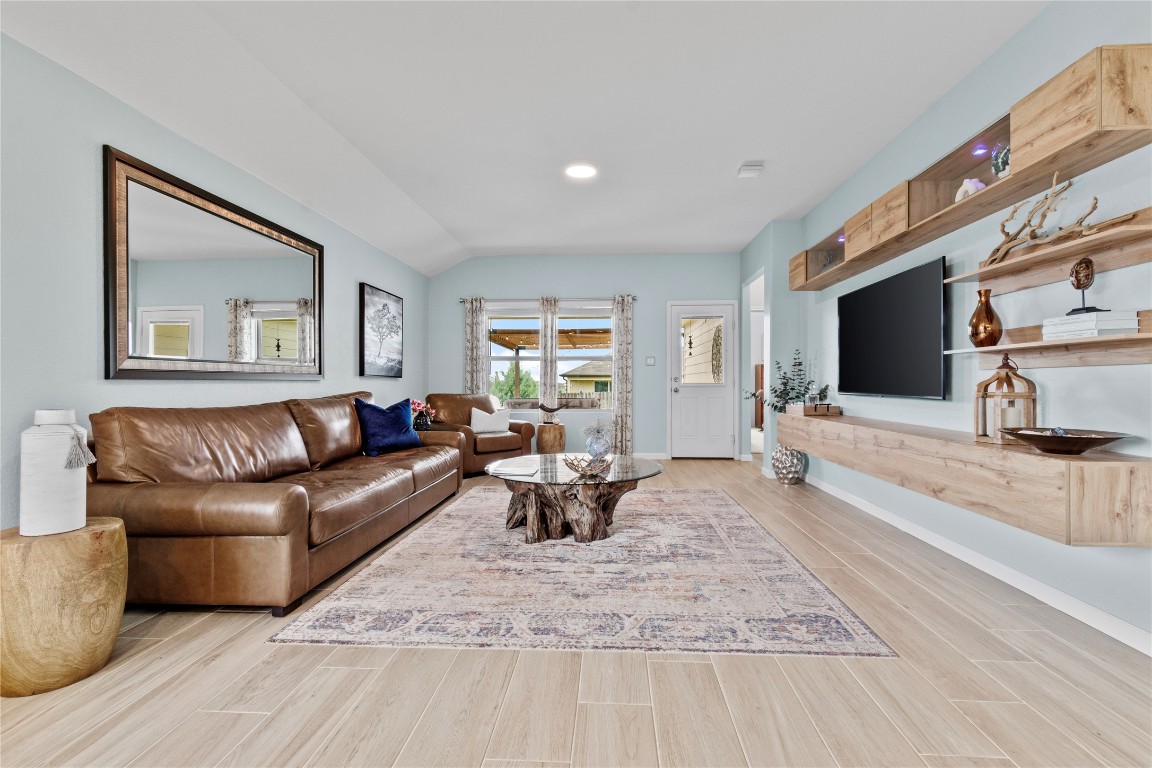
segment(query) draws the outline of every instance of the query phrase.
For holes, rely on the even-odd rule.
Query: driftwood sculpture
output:
[[[987,266],[999,263],[1006,259],[1010,251],[1024,245],[1032,246],[1076,239],[1093,234],[1132,218],[1136,214],[1132,213],[1088,226],[1084,221],[1097,210],[1098,198],[1094,197],[1087,211],[1068,227],[1059,228],[1046,235],[1041,232],[1049,212],[1053,212],[1064,199],[1061,195],[1073,185],[1071,180],[1057,185],[1058,171],[1053,177],[1052,187],[1042,198],[1032,205],[1024,221],[1013,231],[1009,231],[1008,226],[1021,208],[1031,201],[1025,201],[1014,205],[1009,215],[999,226],[1004,239],[981,266]]]

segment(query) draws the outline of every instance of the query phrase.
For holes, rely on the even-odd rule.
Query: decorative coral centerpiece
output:
[[[614,459],[610,454],[599,457],[564,456],[564,463],[574,472],[585,477],[590,477],[604,475],[611,467]]]

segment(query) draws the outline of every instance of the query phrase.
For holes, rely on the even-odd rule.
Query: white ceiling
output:
[[[1044,8],[1042,2],[11,2],[0,4],[2,30],[201,146],[249,172],[429,276],[472,256],[496,254],[697,253],[738,251],[772,219],[801,217]],[[602,175],[589,183],[568,181],[561,168],[574,158],[594,161]],[[767,161],[759,179],[736,179],[736,168],[747,158]],[[164,157],[143,158],[164,169]]]

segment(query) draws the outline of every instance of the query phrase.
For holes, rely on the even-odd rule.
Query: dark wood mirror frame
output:
[[[161,379],[254,379],[309,380],[322,378],[322,342],[323,246],[105,144],[104,153],[106,366],[104,378]],[[313,291],[315,359],[313,363],[290,366],[253,362],[147,357],[130,354],[129,257],[128,228],[128,179],[225,220],[296,249],[313,259],[312,285]]]

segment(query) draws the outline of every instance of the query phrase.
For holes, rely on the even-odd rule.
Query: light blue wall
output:
[[[740,290],[740,258],[734,254],[668,255],[512,256],[473,258],[433,278],[429,296],[429,334],[432,346],[429,358],[429,382],[431,391],[463,391],[464,314],[459,298],[481,295],[489,299],[536,299],[545,294],[562,298],[600,298],[628,292],[638,297],[634,307],[634,450],[638,453],[666,453],[668,381],[667,301],[676,300],[738,300]],[[576,449],[579,439],[578,428],[593,416],[567,411],[562,414],[569,445]],[[643,363],[648,356],[655,357],[655,365],[647,366]]]
[[[81,425],[87,425],[87,414],[115,405],[199,406],[262,402],[297,396],[316,396],[365,388],[387,403],[426,392],[427,308],[428,279],[250,175],[202,149],[7,36],[0,36],[0,161],[3,167],[0,231],[0,367],[3,371],[0,412],[0,528],[18,523],[19,432],[30,426],[34,408],[75,408]],[[309,382],[204,381],[129,381],[104,379],[102,144],[112,145],[325,246],[323,341],[324,380]],[[368,282],[405,298],[405,376],[402,380],[357,376],[358,281]]]
[[[814,356],[806,344],[808,318],[806,312],[807,294],[789,291],[788,274],[788,260],[803,248],[800,221],[776,221],[764,228],[741,253],[741,272],[742,284],[746,285],[760,274],[764,274],[765,339],[765,390],[774,379],[774,361],[781,361],[786,367],[792,360],[794,349],[801,349],[807,360]],[[770,466],[771,452],[776,442],[776,419],[770,410],[765,412],[763,466]],[[751,364],[747,361],[743,367],[746,389],[751,391],[753,382]],[[752,401],[745,401],[742,416],[742,423],[750,423]],[[746,317],[748,313],[746,305],[741,316]]]
[[[312,296],[312,258],[309,254],[296,257],[249,259],[194,259],[132,261],[137,296],[131,303],[133,324],[138,307],[172,306],[187,305],[204,307],[203,358],[210,360],[227,360],[227,316],[225,300],[229,298],[244,298],[256,301],[294,302],[299,298]]]
[[[783,222],[774,223],[742,253],[744,277],[766,262],[777,280],[766,286],[768,307],[782,301],[780,283],[786,280],[786,259],[837,229],[845,220],[901,180],[912,177],[973,134],[1009,111],[1012,104],[1097,45],[1148,42],[1152,37],[1152,5],[1145,3],[1069,3],[1053,3],[1030,25],[973,72],[803,219],[799,247],[777,251],[762,242]],[[809,474],[1141,628],[1152,631],[1152,549],[1070,548],[820,459],[813,459]],[[1143,455],[1152,453],[1152,365],[1026,370],[1039,386],[1041,423],[1127,432],[1139,437],[1117,444],[1117,450]],[[815,360],[820,381],[837,382],[836,298],[842,294],[944,255],[951,275],[971,270],[1001,241],[997,225],[1007,214],[994,215],[822,292],[800,294],[798,312],[806,324],[804,347]],[[1094,222],[1152,204],[1152,149],[1146,148],[1077,178],[1053,224],[1066,225],[1084,212],[1094,194],[1101,200]],[[970,431],[975,383],[988,375],[978,369],[974,355],[952,358],[949,399],[945,402],[844,396],[836,398],[851,415]],[[1006,327],[1032,325],[1075,306],[1079,295],[1063,283],[993,298]],[[1143,309],[1152,305],[1152,264],[1099,274],[1088,298],[1101,307]],[[975,283],[949,288],[951,347],[967,347],[966,322],[975,304]],[[787,358],[774,347],[768,360]]]

